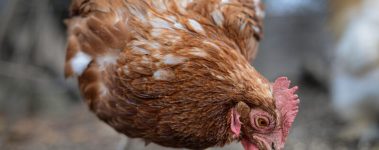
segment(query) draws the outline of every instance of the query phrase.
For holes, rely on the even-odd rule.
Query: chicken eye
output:
[[[260,128],[264,127],[268,127],[270,123],[268,118],[262,117],[258,117],[255,122],[256,122],[256,126]]]
[[[255,130],[259,132],[264,133],[271,132],[276,126],[276,121],[275,123],[276,118],[274,118],[274,116],[267,112],[263,110],[259,109],[255,109],[250,112],[251,119],[250,120],[251,125],[254,129]]]

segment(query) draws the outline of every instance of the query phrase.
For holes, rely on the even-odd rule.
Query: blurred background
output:
[[[286,148],[287,150],[379,150],[379,0],[266,0],[265,36],[260,47],[260,51],[254,65],[260,72],[271,80],[283,75],[287,76],[301,87],[299,94],[301,98],[300,112],[292,129]],[[96,118],[82,102],[76,86],[76,81],[72,79],[64,79],[63,74],[63,66],[65,54],[65,26],[62,21],[68,17],[69,0],[0,0],[0,137],[0,150],[37,150],[54,149],[58,150],[107,149],[116,149],[123,145],[121,136]],[[132,149],[143,149],[143,143],[139,141],[128,142],[127,148]],[[232,145],[224,149],[240,149],[240,145]],[[149,145],[146,149],[158,149],[156,145]]]

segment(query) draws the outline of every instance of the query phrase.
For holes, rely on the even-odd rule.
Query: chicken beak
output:
[[[259,150],[257,146],[253,143],[252,143],[245,139],[244,138],[241,142],[244,148],[244,150]]]
[[[244,148],[244,150],[282,150],[284,146],[282,146],[284,145],[279,143],[273,142],[263,142],[268,140],[263,140],[259,142],[258,143],[260,144],[253,143],[248,140],[244,139],[241,142]]]

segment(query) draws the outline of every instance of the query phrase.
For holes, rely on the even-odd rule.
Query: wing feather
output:
[[[258,43],[262,37],[262,27],[264,15],[263,6],[260,0],[195,0],[185,8],[190,11],[194,11],[200,14],[216,25],[214,26],[221,30],[231,39],[238,45],[242,54],[249,60],[254,59],[257,53]]]

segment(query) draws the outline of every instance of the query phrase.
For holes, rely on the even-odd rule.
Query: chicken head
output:
[[[263,109],[258,106],[254,107],[249,107],[245,102],[239,102],[231,111],[231,130],[233,133],[234,137],[240,139],[245,150],[278,150],[283,149],[287,137],[292,124],[296,116],[298,111],[298,107],[299,99],[297,94],[295,94],[298,88],[297,86],[290,88],[290,81],[284,77],[279,77],[272,86],[273,96],[275,102],[276,110],[273,112],[267,111]]]

